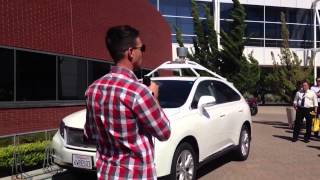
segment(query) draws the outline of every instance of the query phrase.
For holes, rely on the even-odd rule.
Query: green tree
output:
[[[222,60],[219,65],[221,69],[220,70],[222,75],[232,80],[234,77],[235,73],[237,74],[240,72],[241,64],[246,61],[246,57],[243,54],[245,40],[244,39],[244,34],[246,26],[244,22],[246,14],[244,8],[238,0],[233,0],[233,8],[230,14],[230,17],[232,20],[229,26],[230,30],[228,33],[221,30],[221,39],[222,37],[221,43],[222,49],[220,55]]]
[[[246,26],[244,22],[245,16],[244,7],[240,4],[238,0],[234,0],[234,6],[231,15],[232,22],[230,26],[230,33],[223,32],[221,33],[222,43],[222,50],[219,52],[217,41],[217,34],[214,28],[213,18],[210,14],[209,8],[205,6],[205,20],[200,21],[199,14],[199,9],[195,1],[191,0],[192,8],[192,13],[195,37],[193,39],[193,44],[194,50],[188,55],[189,59],[197,62],[211,70],[225,77],[235,85],[242,93],[247,92],[253,94],[256,88],[256,84],[260,77],[260,69],[258,65],[258,61],[254,58],[252,52],[248,55],[248,59],[243,53],[244,47],[244,34]],[[183,47],[183,41],[181,35],[181,31],[177,31],[177,41],[179,46]]]
[[[221,30],[221,42],[222,50],[220,51],[220,55],[221,61],[218,61],[217,60],[221,75],[225,77],[229,80],[243,93],[247,92],[251,94],[254,94],[256,90],[256,85],[260,78],[260,68],[257,60],[253,56],[253,51],[247,57],[243,54],[245,42],[244,36],[246,26],[244,21],[246,16],[244,7],[240,4],[239,0],[233,0],[233,8],[230,14],[230,17],[232,20],[229,27],[230,31],[228,33]]]
[[[301,66],[302,61],[298,57],[294,52],[290,50],[289,45],[289,33],[285,18],[285,15],[282,11],[281,16],[281,38],[283,39],[282,46],[280,49],[280,54],[278,55],[280,60],[279,62],[276,62],[273,52],[271,54],[273,58],[273,72],[267,75],[266,79],[267,83],[270,87],[272,92],[280,96],[285,102],[292,103],[293,99],[293,93],[296,89],[297,83],[303,80],[308,80],[312,79],[313,75],[312,67],[313,65],[311,60],[307,66]]]
[[[179,46],[180,47],[184,47],[183,38],[182,37],[182,33],[179,27],[175,27],[176,35],[176,39]]]
[[[216,65],[216,61],[218,60],[218,55],[219,55],[218,51],[217,36],[216,32],[214,29],[213,17],[211,16],[209,8],[206,6],[202,7],[205,9],[205,20],[201,20],[199,16],[199,8],[195,0],[191,0],[192,10],[193,23],[195,36],[193,39],[193,45],[194,49],[191,49],[191,53],[189,53],[188,58],[193,61],[195,61],[207,68],[218,73],[218,69]],[[181,36],[181,31],[176,27],[176,33],[177,41],[180,47],[183,47],[183,40]]]

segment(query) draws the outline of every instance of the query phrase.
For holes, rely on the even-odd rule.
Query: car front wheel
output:
[[[171,180],[192,180],[196,179],[197,160],[196,157],[195,153],[192,147],[189,143],[184,142],[180,145],[179,145],[174,154],[173,160],[171,168]]]
[[[239,141],[239,145],[237,147],[235,152],[236,154],[236,159],[242,161],[246,160],[248,157],[250,150],[250,135],[249,130],[247,126],[243,126],[241,130]]]

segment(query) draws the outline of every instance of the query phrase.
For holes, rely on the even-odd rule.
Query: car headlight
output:
[[[61,121],[59,131],[61,136],[64,138],[64,134],[65,124],[63,121]]]

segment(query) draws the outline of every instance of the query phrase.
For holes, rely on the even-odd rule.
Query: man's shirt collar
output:
[[[126,68],[117,66],[112,66],[110,72],[112,73],[121,74],[127,76],[127,77],[136,81],[138,81],[138,79],[134,73],[130,70]]]

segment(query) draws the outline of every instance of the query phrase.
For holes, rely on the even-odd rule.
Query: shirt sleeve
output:
[[[318,99],[316,94],[314,93],[313,92],[313,97],[314,107],[318,107]]]
[[[299,90],[298,93],[297,91],[294,99],[293,103],[296,107],[298,104],[299,94]]]
[[[96,142],[97,140],[97,135],[96,126],[94,118],[93,111],[91,104],[90,96],[87,96],[86,101],[86,121],[84,127],[84,135],[83,137],[85,142],[92,142],[90,141]]]
[[[161,108],[159,104],[157,103],[152,94],[149,90],[144,89],[141,92],[136,95],[133,106],[133,110],[136,115],[138,119],[139,124],[141,124],[144,129],[145,130],[151,135],[155,137],[159,140],[162,141],[167,140],[170,136],[171,132],[170,128],[170,124],[168,119]]]

